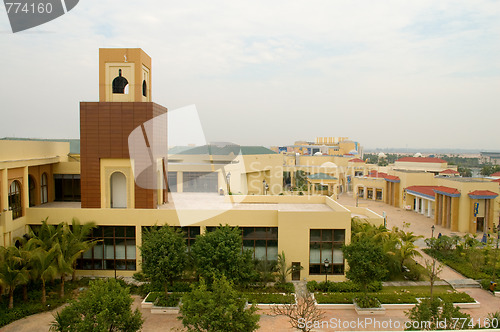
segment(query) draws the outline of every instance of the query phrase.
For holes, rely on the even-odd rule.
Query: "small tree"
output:
[[[143,260],[142,269],[145,275],[152,281],[160,282],[164,287],[165,295],[168,296],[168,284],[181,275],[186,265],[187,259],[185,241],[181,230],[173,228],[167,225],[160,227],[153,227],[144,231],[142,245],[140,248]]]
[[[341,248],[348,263],[349,267],[345,277],[361,285],[364,293],[366,293],[368,284],[375,281],[380,281],[387,275],[388,271],[385,256],[381,246],[377,244],[368,238],[362,238],[355,242]]]
[[[432,300],[433,298],[433,289],[435,281],[438,280],[438,275],[442,272],[443,268],[443,267],[440,263],[436,261],[436,259],[431,260],[433,261],[425,260],[425,271],[429,278],[430,284],[430,296]]]
[[[469,314],[462,313],[458,307],[454,307],[453,303],[446,303],[437,298],[435,299],[425,299],[405,313],[410,320],[408,324],[410,330],[459,330],[472,328],[473,323]]]
[[[306,291],[297,297],[297,304],[291,304],[275,305],[271,307],[271,309],[274,315],[282,315],[288,317],[290,323],[292,327],[305,332],[311,331],[314,327],[314,322],[320,322],[324,317],[324,312],[316,306],[314,299],[310,293]]]
[[[252,252],[248,250],[242,251],[242,238],[240,229],[236,227],[232,228],[227,225],[218,227],[215,231],[209,232],[197,237],[196,241],[191,248],[191,252],[193,257],[197,273],[209,284],[223,275],[229,280],[235,283],[244,283],[249,281],[256,277],[256,272],[253,265],[252,258]]]
[[[208,288],[203,278],[197,287],[193,288],[192,292],[187,293],[183,296],[180,311],[182,323],[189,331],[226,332],[240,332],[254,331],[259,328],[258,322],[260,318],[256,313],[257,309],[255,304],[246,309],[246,300],[233,288],[231,283],[223,276],[219,279],[214,280],[211,292]]]
[[[106,280],[102,279],[91,282],[87,291],[81,295],[79,299],[73,302],[67,307],[62,310],[60,314],[55,314],[55,321],[52,323],[51,330],[56,331],[74,331],[78,332],[83,331],[116,331],[131,332],[140,330],[143,323],[140,312],[137,308],[133,313],[131,307],[133,300],[129,293],[129,289],[121,286],[117,280],[113,279]]]

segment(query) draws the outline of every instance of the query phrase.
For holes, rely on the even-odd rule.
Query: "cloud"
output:
[[[311,1],[267,1],[235,2],[218,0],[210,2],[152,1],[131,2],[87,0],[63,17],[31,31],[36,33],[0,34],[0,41],[5,51],[0,52],[0,62],[9,63],[1,79],[3,88],[0,93],[3,114],[13,122],[0,124],[0,131],[6,135],[46,137],[79,137],[78,101],[98,100],[98,47],[142,47],[153,59],[153,100],[172,109],[191,104],[197,104],[209,140],[268,145],[290,143],[298,139],[313,139],[317,136],[348,136],[370,147],[401,145],[432,147],[453,143],[457,148],[495,148],[498,136],[494,123],[498,120],[499,52],[500,5],[494,1],[461,2],[451,1]],[[479,109],[482,117],[491,120],[472,127],[470,119]],[[5,20],[0,19],[0,31],[9,30]],[[424,127],[429,135],[420,135]]]

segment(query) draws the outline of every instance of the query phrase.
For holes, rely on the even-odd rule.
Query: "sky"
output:
[[[58,19],[23,32],[12,33],[4,6],[0,10],[0,115],[0,136],[43,138],[79,138],[79,101],[98,101],[98,48],[141,48],[152,57],[152,100],[172,110],[192,104],[196,105],[207,141],[228,141],[243,145],[287,145],[299,140],[313,141],[317,136],[347,136],[368,148],[455,148],[500,151],[500,1],[370,0],[288,1],[170,1],[154,1],[82,0],[74,9]]]

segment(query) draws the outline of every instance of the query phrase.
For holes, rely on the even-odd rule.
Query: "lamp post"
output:
[[[226,180],[227,188],[228,196],[230,192],[230,180],[231,174],[229,171],[226,176]]]
[[[327,283],[327,277],[328,273],[329,261],[327,257],[324,261],[325,271],[325,283]]]
[[[269,189],[268,183],[267,185],[265,178],[263,181],[263,192],[265,196],[267,193],[268,187]]]
[[[432,228],[432,236],[431,236],[433,239],[434,235],[435,225],[432,225],[431,230]]]

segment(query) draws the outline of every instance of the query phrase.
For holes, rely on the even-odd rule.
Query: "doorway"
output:
[[[484,217],[477,217],[476,220],[476,227],[477,225],[476,231],[479,232],[484,232]]]
[[[300,281],[300,266],[301,268],[300,262],[292,262],[292,281]]]

